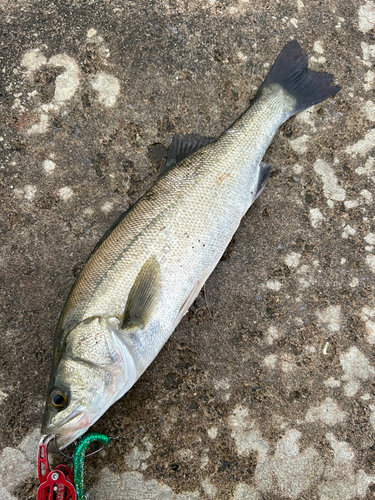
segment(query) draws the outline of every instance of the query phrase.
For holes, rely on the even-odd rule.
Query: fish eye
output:
[[[65,407],[67,405],[68,401],[68,397],[66,393],[63,389],[59,388],[53,388],[50,393],[49,397],[49,401],[51,406],[56,409],[61,409]]]

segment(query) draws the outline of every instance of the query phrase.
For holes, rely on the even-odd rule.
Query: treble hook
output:
[[[66,458],[73,460],[74,456],[75,455],[70,456],[65,454],[64,452],[59,449],[57,445],[56,438],[59,435],[57,434],[53,436],[54,440],[54,444],[56,449],[59,453],[61,455]],[[102,447],[97,450],[90,453],[91,454],[86,455],[86,458],[95,454],[101,451],[104,447],[104,444]],[[74,445],[76,446],[77,445],[77,441],[74,441]],[[113,439],[112,437],[111,439]]]

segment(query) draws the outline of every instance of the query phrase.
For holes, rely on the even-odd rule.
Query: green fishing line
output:
[[[74,478],[75,486],[77,494],[77,500],[85,500],[84,489],[84,472],[83,468],[85,453],[90,444],[97,441],[104,445],[109,443],[111,439],[105,435],[96,433],[90,433],[81,438],[78,443],[75,449],[73,457]]]

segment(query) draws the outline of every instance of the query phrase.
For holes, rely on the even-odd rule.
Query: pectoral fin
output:
[[[141,269],[129,293],[125,308],[123,319],[120,328],[123,329],[132,326],[137,326],[143,329],[151,317],[160,299],[161,285],[161,277],[159,264],[154,257],[150,257],[145,263]]]

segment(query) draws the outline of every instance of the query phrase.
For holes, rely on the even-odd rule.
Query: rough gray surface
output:
[[[321,500],[375,498],[375,413],[374,386],[375,302],[374,298],[375,236],[374,183],[375,179],[374,122],[375,2],[371,0],[318,2],[258,0],[126,2],[118,0],[61,2],[1,0],[1,171],[1,320],[2,342],[0,371],[1,499],[32,499],[36,497],[35,453],[50,368],[52,336],[58,314],[74,280],[88,254],[112,221],[151,185],[164,160],[167,148],[175,132],[216,136],[244,110],[278,52],[290,38],[297,38],[309,55],[311,69],[331,71],[343,89],[338,95],[285,123],[264,157],[275,169],[264,193],[245,217],[226,254],[206,285],[207,302],[202,293],[157,359],[133,389],[103,416],[93,429],[123,438],[87,461],[87,483],[92,499],[317,499]]]

